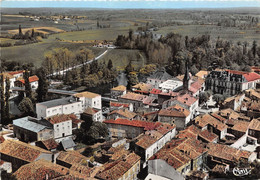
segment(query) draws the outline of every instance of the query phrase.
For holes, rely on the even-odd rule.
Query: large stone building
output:
[[[53,137],[53,129],[45,125],[37,123],[38,120],[32,117],[27,116],[19,119],[13,120],[13,126],[14,136],[18,138],[18,139],[22,141],[29,142],[40,141],[49,139]]]
[[[254,72],[248,72],[229,70],[220,70],[216,71],[217,70],[210,72],[206,79],[206,90],[210,90],[214,92],[213,93],[234,95],[235,94],[239,93],[244,90],[254,88],[256,87],[256,83],[260,82],[260,75]]]
[[[64,114],[70,114],[74,113],[74,114],[78,115],[83,112],[82,102],[77,98],[73,97],[66,97],[68,98],[64,98],[52,100],[36,104],[36,108],[37,118],[43,118],[50,117],[55,115]]]

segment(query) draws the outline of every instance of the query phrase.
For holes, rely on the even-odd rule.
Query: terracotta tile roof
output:
[[[153,88],[150,92],[150,94],[160,94],[162,91],[158,89]]]
[[[9,78],[10,79],[14,78],[12,75],[6,72],[2,72],[4,73],[0,73],[1,76],[2,74],[4,79]]]
[[[14,75],[26,72],[23,70],[18,70],[20,71],[16,71],[8,72],[8,73],[13,76]]]
[[[205,78],[209,73],[209,71],[206,71],[202,70],[198,72],[195,76],[202,78]]]
[[[121,178],[127,171],[131,168],[139,161],[140,161],[140,156],[136,155],[135,153],[132,153],[123,159],[118,160],[110,163],[107,163],[103,165],[104,169],[96,175],[97,178],[109,180],[113,180]]]
[[[144,104],[149,105],[155,104],[156,103],[152,103],[156,100],[156,98],[148,96],[144,98],[143,101]]]
[[[0,144],[0,153],[2,153],[15,158],[23,160],[27,162],[32,162],[34,161],[43,153],[51,154],[52,153],[48,151],[38,147],[37,146],[33,146],[19,141],[11,140],[5,140],[4,142]]]
[[[258,119],[254,119],[250,122],[249,127],[249,129],[256,130],[256,131],[260,131],[260,120]]]
[[[205,144],[200,141],[196,139],[193,139],[189,138],[187,139],[178,145],[176,148],[177,149],[180,151],[184,152],[189,158],[194,159],[198,158],[200,156],[204,153],[207,152],[207,151]]]
[[[224,118],[216,113],[212,113],[211,116],[212,116],[223,123],[226,123],[228,121],[226,120],[228,119]]]
[[[160,116],[178,117],[186,118],[186,117],[190,115],[190,111],[186,109],[179,105],[175,105],[170,107],[169,107],[165,109],[161,109],[159,113]]]
[[[126,87],[122,85],[120,85],[118,86],[113,88],[110,90],[117,91],[126,91]]]
[[[192,138],[197,139],[198,134],[200,133],[200,129],[194,125],[192,125],[190,126],[185,129],[181,131],[180,130],[176,137],[180,139],[185,138]]]
[[[52,124],[54,124],[64,122],[71,120],[72,120],[72,117],[70,115],[60,114],[62,115],[57,115],[47,118],[48,121]]]
[[[35,75],[30,77],[29,76],[29,80],[30,84],[32,82],[38,81],[40,79]],[[19,81],[24,84],[25,84],[25,80],[23,79],[19,79],[21,80],[17,80]]]
[[[233,127],[232,126],[232,130],[243,132],[245,133],[248,129],[250,122],[238,120],[235,120],[235,123]]]
[[[208,146],[208,155],[216,157],[227,160],[232,161],[236,161],[240,159],[240,158],[244,158],[248,159],[249,157],[252,153],[247,151],[237,149],[230,146],[221,144],[213,143],[209,143]]]
[[[145,129],[143,130],[156,130],[162,128],[166,128],[168,130],[174,129],[176,126],[174,124],[170,125],[167,123],[155,122],[151,122],[139,120],[131,120],[118,118],[115,120],[112,119],[103,121],[103,123],[110,124],[116,124],[129,126],[140,127]]]
[[[259,79],[260,79],[260,75],[254,72],[244,72],[242,71],[228,70],[229,69],[225,70],[233,74],[243,75],[248,82],[253,81]]]
[[[212,133],[207,130],[204,130],[200,132],[199,135],[200,137],[209,142],[212,142],[218,138],[218,136],[216,134]]]
[[[168,92],[162,92],[158,94],[160,95],[167,96],[176,97],[180,94],[178,92],[174,92],[170,91]]]
[[[157,141],[163,136],[170,131],[176,127],[175,125],[171,125],[167,123],[165,123],[157,127],[152,130],[146,131],[145,134],[141,134],[137,139],[136,145],[137,145],[143,148],[144,149],[146,149],[152,145]]]
[[[17,179],[21,180],[32,179],[42,180],[46,179],[47,176],[49,180],[50,179],[54,179],[58,177],[63,177],[61,176],[69,175],[74,179],[81,179],[85,177],[81,174],[77,172],[71,170],[67,168],[50,162],[43,159],[40,159],[40,160],[25,165],[18,169],[14,174],[15,175]]]
[[[137,101],[141,101],[141,102],[148,96],[144,95],[143,95],[135,93],[128,92],[128,93],[120,97],[120,98],[125,99]]]
[[[119,107],[124,106],[122,107],[128,108],[130,104],[131,103],[125,103],[115,102],[111,102],[110,100],[110,107]]]
[[[199,81],[195,81],[195,82],[191,84],[189,90],[194,93],[195,93],[200,90],[200,89],[202,86],[201,82]]]
[[[207,151],[206,147],[205,149],[205,144],[195,139],[191,139],[187,138],[189,139],[174,139],[172,140],[168,143],[160,150],[154,155],[149,159],[160,159],[164,160],[170,165],[177,169],[185,164],[186,164],[192,160],[190,159],[195,159]]]
[[[74,96],[78,97],[93,98],[100,96],[99,94],[94,93],[86,91],[85,92],[77,93],[72,96]]]
[[[227,125],[224,124],[215,118],[208,114],[206,114],[202,116],[197,116],[195,119],[195,124],[199,126],[200,127],[204,127],[208,125],[209,124],[219,130],[222,131],[227,128]]]
[[[5,140],[6,139],[2,136],[0,136],[0,143],[3,143]]]
[[[111,156],[109,159],[113,161],[115,161],[126,156],[130,153],[128,150],[126,150],[124,145],[122,145],[118,147],[112,147],[108,149],[107,153],[109,154],[106,154]]]
[[[135,117],[137,114],[126,109],[120,109],[112,111],[109,115],[118,114],[124,117],[125,118],[131,119]]]
[[[88,158],[82,155],[78,152],[76,151],[70,151],[64,152],[64,151],[62,152],[58,155],[57,160],[65,162],[72,165],[75,164],[79,164],[84,166],[88,166]]]
[[[176,101],[177,100],[182,103],[187,105],[190,106],[196,102],[197,100],[198,102],[198,99],[187,93],[186,94],[180,95],[176,97]]]
[[[84,113],[89,115],[93,115],[100,111],[101,110],[99,110],[95,108],[87,107],[87,108],[84,112]]]
[[[137,84],[133,86],[132,87],[132,88],[145,92],[149,93],[153,86],[150,84],[140,83],[138,84]]]
[[[228,119],[228,115],[229,115],[229,119],[232,119],[230,118],[234,119],[238,119],[240,116],[240,114],[229,108],[227,109],[223,109],[219,111],[220,115],[221,116],[227,119]]]
[[[47,150],[56,149],[58,147],[58,143],[56,143],[56,141],[52,138],[47,140],[41,141],[43,144],[47,149]]]

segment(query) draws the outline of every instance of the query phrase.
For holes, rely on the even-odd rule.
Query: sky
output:
[[[37,0],[39,1],[33,0],[2,0],[0,6],[3,8],[17,8],[40,7],[60,7],[66,8],[70,7],[79,8],[103,8],[136,9],[161,9],[159,8],[168,9],[197,8],[221,8],[244,7],[260,7],[260,0],[249,0],[245,1],[237,0],[213,0],[209,1],[195,0],[185,0],[187,1],[175,0],[171,1],[165,0],[135,0],[131,1],[127,0],[79,0],[72,1],[68,0],[59,0],[55,1],[49,0]]]

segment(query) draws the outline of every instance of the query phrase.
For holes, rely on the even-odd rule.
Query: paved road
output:
[[[68,71],[72,69],[82,67],[82,66],[93,62],[94,61],[99,59],[105,55],[108,51],[108,49],[107,50],[98,56],[93,59],[82,64],[76,65],[73,67],[67,68],[67,69],[52,73],[52,74],[47,75],[47,77],[56,75],[60,74],[64,74],[63,73]],[[109,49],[113,49],[116,47],[110,47]]]

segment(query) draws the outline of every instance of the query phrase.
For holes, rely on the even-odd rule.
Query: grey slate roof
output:
[[[67,138],[61,141],[62,147],[63,145],[64,150],[75,147],[76,145],[70,136],[69,138]]]
[[[48,108],[54,107],[56,106],[65,105],[77,102],[75,98],[76,97],[67,97],[65,98],[52,100],[40,103],[36,103],[44,106],[46,106]]]
[[[41,124],[36,123],[36,122],[31,121],[29,120],[34,118],[28,116],[26,117],[14,120],[13,121],[13,125],[17,126],[30,131],[35,132],[37,133],[46,128],[48,128],[48,127]]]

